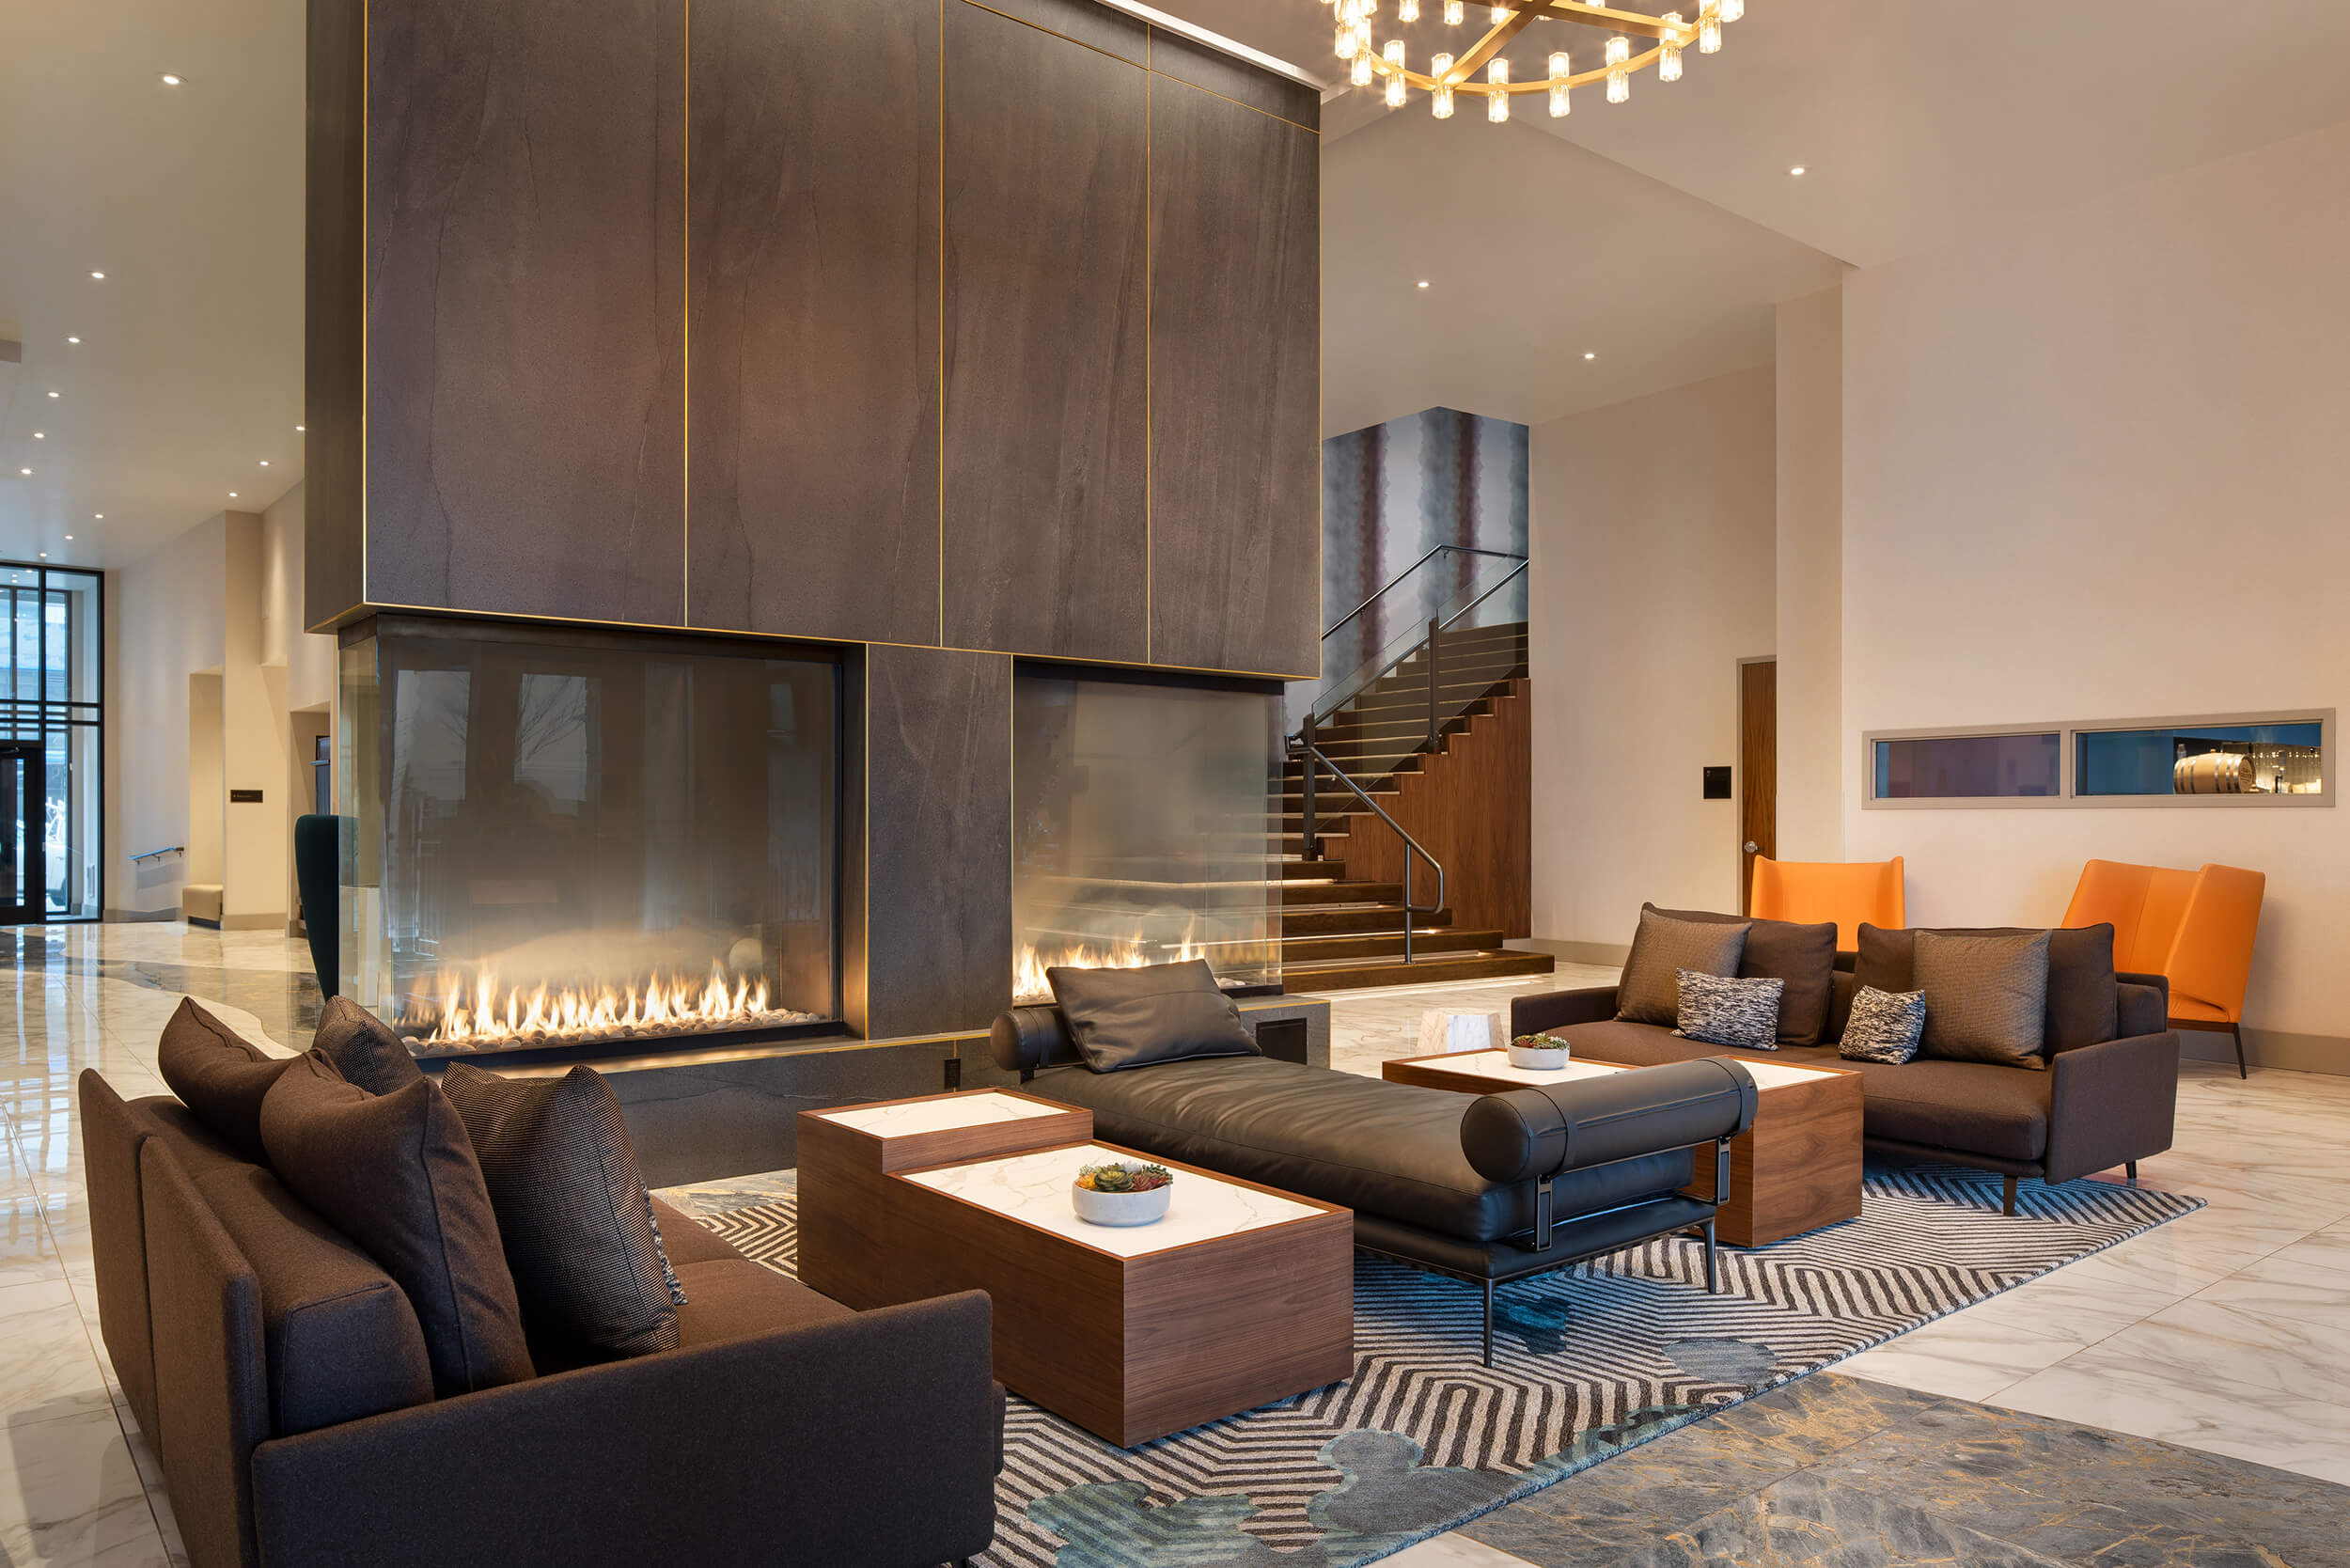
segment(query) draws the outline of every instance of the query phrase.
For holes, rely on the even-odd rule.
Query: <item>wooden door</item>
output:
[[[1739,910],[1750,913],[1753,862],[1758,854],[1776,858],[1777,727],[1777,661],[1760,659],[1740,665]]]

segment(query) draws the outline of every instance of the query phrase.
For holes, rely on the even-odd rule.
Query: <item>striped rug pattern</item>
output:
[[[1494,1369],[1479,1364],[1480,1294],[1471,1287],[1380,1261],[1357,1259],[1355,1372],[1349,1382],[1123,1451],[1017,1398],[1010,1404],[996,1544],[980,1561],[992,1568],[1338,1568],[1371,1561],[1619,1452],[2202,1207],[2191,1198],[2092,1181],[2026,1190],[2016,1217],[1999,1214],[1998,1178],[1943,1168],[1871,1167],[1861,1219],[1763,1250],[1723,1249],[1723,1294],[1704,1293],[1701,1252],[1693,1239],[1660,1240],[1501,1292]],[[796,1254],[795,1199],[694,1203],[702,1220],[761,1263],[790,1273]]]

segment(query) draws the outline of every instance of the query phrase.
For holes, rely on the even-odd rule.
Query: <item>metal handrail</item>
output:
[[[1412,964],[1416,916],[1438,914],[1445,906],[1446,872],[1440,862],[1405,830],[1341,768],[1325,756],[1309,738],[1293,738],[1292,745],[1304,762],[1304,839],[1308,859],[1319,857],[1312,853],[1318,839],[1313,808],[1314,781],[1318,763],[1328,768],[1337,778],[1398,836],[1406,848],[1403,902],[1403,963]],[[1414,854],[1426,860],[1437,876],[1436,902],[1422,907],[1414,902]]]
[[[1442,542],[1434,547],[1323,633],[1323,640],[1326,640],[1350,621],[1381,599],[1437,555],[1450,551],[1525,562],[1528,558],[1512,553]]]
[[[134,855],[128,857],[133,864],[175,854],[184,855],[186,850],[185,846],[170,846],[164,848]]]
[[[1467,604],[1440,620],[1431,622],[1433,633],[1447,629],[1528,572],[1530,562],[1527,557],[1507,557],[1520,563]],[[1400,652],[1356,687],[1356,692],[1367,690],[1394,670],[1432,647],[1434,639],[1432,635]],[[1433,740],[1437,720],[1432,681],[1431,708],[1431,734]],[[1480,552],[1490,555],[1503,555],[1498,552]],[[1309,711],[1308,723],[1316,716]],[[1440,549],[1464,547],[1439,546]]]
[[[1453,623],[1475,609],[1492,596],[1528,571],[1530,561],[1521,557],[1520,564],[1461,609],[1438,623],[1439,630],[1449,630]]]

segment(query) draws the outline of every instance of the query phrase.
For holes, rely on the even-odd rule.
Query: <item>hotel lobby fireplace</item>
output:
[[[843,676],[835,659],[777,645],[384,615],[346,630],[340,652],[341,990],[401,1031],[421,1057],[556,1048],[633,1048],[716,1032],[826,1033],[838,1028],[842,1008],[839,934]]]
[[[1022,667],[1013,680],[1013,994],[1022,1002],[1050,997],[1044,971],[1054,965],[1130,967],[1195,958],[1205,959],[1228,992],[1255,993],[1279,990],[1279,915],[1273,789],[1281,756],[1279,687],[1155,678],[1098,679],[1051,666]]]

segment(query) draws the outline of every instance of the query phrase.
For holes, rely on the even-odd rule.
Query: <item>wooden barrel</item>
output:
[[[2240,753],[2214,752],[2180,759],[2174,765],[2174,792],[2185,794],[2227,794],[2253,792],[2255,785],[2255,769],[2249,757]]]

